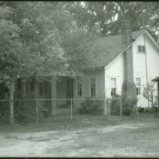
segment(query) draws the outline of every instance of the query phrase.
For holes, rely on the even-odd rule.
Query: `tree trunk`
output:
[[[131,116],[134,117],[135,115],[135,117],[139,115],[139,113],[138,108],[136,103],[135,105],[131,107]]]
[[[139,115],[139,113],[138,109],[137,104],[135,104],[134,109],[135,111],[135,115]]]
[[[14,100],[14,94],[15,84],[14,79],[11,79],[10,83],[9,84],[9,101],[10,115],[10,124],[14,124],[14,103],[13,98]]]

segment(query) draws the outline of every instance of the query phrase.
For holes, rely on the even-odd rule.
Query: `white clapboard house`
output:
[[[88,50],[89,61],[88,62],[89,67],[81,73],[75,76],[79,78],[71,78],[66,75],[61,76],[57,79],[53,77],[53,76],[49,78],[51,82],[39,81],[35,80],[31,81],[25,81],[17,80],[17,89],[20,89],[25,86],[25,90],[35,93],[37,99],[38,98],[67,99],[69,98],[78,99],[84,99],[88,97],[96,98],[107,97],[112,97],[116,94],[121,95],[122,93],[122,88],[125,78],[129,80],[135,84],[138,101],[138,107],[148,107],[148,101],[143,95],[143,91],[147,84],[153,81],[155,90],[156,90],[155,94],[156,96],[158,92],[157,77],[159,77],[159,46],[147,30],[139,30],[131,33],[131,28],[130,23],[126,22],[123,29],[122,34],[118,35],[108,36],[97,39],[89,44],[90,46]],[[61,101],[57,105],[67,101]],[[77,100],[73,101],[76,102]]]

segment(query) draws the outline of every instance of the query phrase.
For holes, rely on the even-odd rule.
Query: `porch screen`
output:
[[[79,82],[77,84],[77,95],[78,97],[82,97],[82,84],[83,83]]]
[[[90,87],[91,97],[95,97],[96,95],[96,83],[95,78],[91,78],[90,81]]]

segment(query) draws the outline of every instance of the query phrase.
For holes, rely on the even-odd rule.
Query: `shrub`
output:
[[[26,123],[34,121],[36,121],[36,108],[35,101],[33,101],[23,100],[24,99],[34,99],[34,95],[33,94],[29,94],[25,96],[23,95],[23,91],[17,91],[18,99],[23,99],[21,100],[23,101],[14,101],[14,112],[15,122],[23,124]],[[9,123],[9,101],[1,101],[0,104],[0,122],[3,123]],[[0,99],[5,99],[5,92],[1,92],[0,95]],[[1,89],[3,87],[1,86],[0,86]],[[14,98],[15,100],[15,97]]]
[[[9,120],[9,102],[7,101],[0,101],[0,122],[3,123],[7,123]],[[7,98],[8,90],[7,86],[2,83],[0,83],[0,99],[3,100]]]
[[[119,95],[115,95],[111,100],[110,109],[111,107],[111,114],[114,115],[120,115],[120,96]]]
[[[82,104],[81,102],[81,107],[79,109],[79,113],[84,114],[98,114],[102,113],[102,111],[103,101],[101,100],[95,99],[97,100],[92,100],[91,98],[87,98]]]
[[[44,100],[43,103],[41,110],[39,107],[40,111],[40,117],[41,117],[44,118],[42,117],[49,118],[47,117],[51,116],[51,110],[52,112],[51,106],[51,102],[46,100]]]
[[[9,102],[7,101],[1,101],[0,104],[0,122],[3,123],[8,123],[9,121]]]
[[[31,122],[36,121],[36,105],[35,100],[26,100],[29,99],[34,99],[34,96],[31,94],[26,95],[28,96],[23,96],[21,97],[22,101],[15,101],[14,104],[14,109],[15,121],[18,123],[25,124]]]
[[[111,100],[110,106],[111,110],[111,114],[114,115],[120,115],[120,99],[121,101],[123,113],[123,115],[126,115],[127,116],[132,114],[133,108],[134,110],[136,103],[137,105],[137,98],[133,97],[130,97],[132,98],[125,96],[127,95],[123,95],[122,97],[119,95],[114,96]]]
[[[137,97],[133,97],[132,95],[132,97],[128,97],[124,95],[123,97],[122,95],[122,101],[123,111],[123,115],[131,115],[133,111],[133,110],[135,107],[137,103]]]

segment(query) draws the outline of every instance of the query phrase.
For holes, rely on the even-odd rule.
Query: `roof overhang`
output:
[[[100,70],[104,68],[104,66],[101,66],[97,67],[89,67],[84,69],[84,71],[93,71]]]

